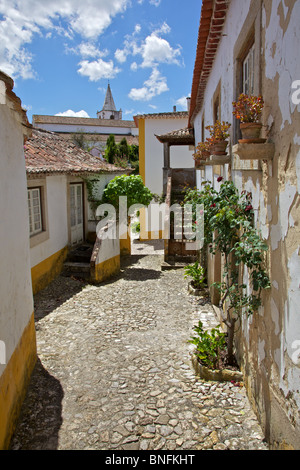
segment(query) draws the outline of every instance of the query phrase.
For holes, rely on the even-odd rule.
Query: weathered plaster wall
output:
[[[5,358],[1,357],[0,366],[0,449],[7,448],[20,408],[36,358],[36,350],[32,292],[31,284],[29,246],[29,228],[26,183],[26,177],[22,127],[16,119],[16,114],[7,106],[5,94],[5,85],[0,80],[2,91],[0,98],[0,141],[1,145],[0,166],[0,211],[1,215],[0,234],[1,257],[0,274],[0,340],[4,346]]]

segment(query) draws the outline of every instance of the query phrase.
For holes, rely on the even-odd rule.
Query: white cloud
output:
[[[188,97],[184,96],[180,98],[176,101],[176,105],[180,107],[181,109],[186,111],[187,109],[187,98]]]
[[[136,101],[148,101],[154,97],[160,94],[169,90],[167,84],[167,79],[161,75],[159,71],[155,68],[154,68],[148,80],[146,80],[141,88],[132,88],[128,96],[132,99]]]
[[[130,65],[130,69],[133,71],[137,71],[138,67],[137,63],[135,62],[134,62]]]
[[[67,111],[60,113],[55,114],[55,116],[61,116],[74,117],[78,117],[89,118],[90,116],[83,110],[76,112],[72,110],[67,110]]]
[[[137,44],[136,36],[141,32],[141,27],[138,23],[135,27],[134,32],[131,34],[126,35],[123,44],[123,48],[121,49],[118,48],[115,52],[115,56],[116,60],[122,63],[126,62],[128,56],[131,55],[135,55],[139,53],[140,52],[140,48]]]
[[[84,0],[47,0],[47,2],[39,0],[0,0],[0,15],[4,16],[0,24],[0,68],[13,77],[33,78],[35,74],[32,68],[33,56],[26,50],[25,45],[32,42],[36,34],[48,36],[55,31],[70,38],[76,33],[89,40],[98,37],[110,24],[114,16],[125,11],[126,7],[130,4],[130,0]],[[62,28],[60,20],[66,21],[66,27]]]
[[[114,64],[112,60],[106,62],[101,59],[89,62],[88,60],[82,60],[78,65],[81,67],[78,69],[78,73],[83,76],[87,76],[90,81],[97,81],[104,78],[109,79],[114,78],[120,71]]]
[[[123,48],[118,48],[115,53],[115,57],[118,62],[122,63],[126,62],[127,58],[131,55],[135,56],[140,55],[142,60],[140,66],[135,60],[131,65],[131,70],[136,71],[139,66],[144,67],[142,68],[148,67],[152,68],[161,63],[173,64],[180,65],[182,59],[181,56],[181,47],[173,48],[167,40],[160,36],[170,33],[171,29],[165,21],[160,27],[156,29],[144,39],[139,41],[137,37],[141,31],[141,26],[137,24],[133,33],[126,36],[123,44]]]
[[[143,60],[142,67],[151,67],[158,63],[164,63],[175,64],[179,65],[180,63],[178,59],[181,54],[181,48],[174,49],[171,47],[168,41],[158,36],[156,32],[154,32],[146,38],[145,42],[142,47],[142,56]]]
[[[102,51],[97,48],[93,43],[89,42],[82,42],[78,47],[78,51],[79,53],[83,58],[88,57],[96,58],[99,57],[103,57],[107,55],[108,51],[106,50]]]

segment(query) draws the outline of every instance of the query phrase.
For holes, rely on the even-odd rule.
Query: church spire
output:
[[[108,84],[105,98],[103,107],[101,111],[97,113],[98,118],[101,119],[109,119],[122,120],[122,111],[117,111],[112,94],[109,82],[108,83]]]
[[[109,82],[108,81],[108,85],[107,89],[104,103],[103,108],[102,110],[107,111],[116,111],[116,109],[112,94]]]

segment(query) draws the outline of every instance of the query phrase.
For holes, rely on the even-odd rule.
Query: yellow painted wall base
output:
[[[68,247],[64,248],[35,266],[31,269],[32,285],[33,290],[33,294],[35,294],[46,287],[57,275],[59,275],[63,267],[63,264],[67,256],[68,251]]]
[[[112,276],[120,272],[120,255],[118,255],[116,256],[96,265],[95,268],[94,281],[97,282],[102,282],[108,279]]]
[[[141,231],[140,240],[142,241],[151,240],[155,240],[159,239],[160,240],[164,239],[164,231],[162,230],[160,230],[156,232],[146,231]]]
[[[15,427],[26,392],[29,381],[37,359],[34,314],[32,314],[31,318],[23,333],[23,334],[0,379],[0,450],[8,449],[10,441],[14,431]]]
[[[131,240],[128,234],[126,239],[120,239],[120,254],[124,256],[125,255],[130,255],[131,253]]]

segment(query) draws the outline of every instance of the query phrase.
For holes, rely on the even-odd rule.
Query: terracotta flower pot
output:
[[[226,150],[228,143],[228,141],[221,141],[214,143],[212,147],[212,154],[215,155],[225,155],[227,154]]]
[[[248,123],[240,123],[240,127],[242,135],[242,140],[238,141],[241,143],[260,143],[265,142],[265,139],[260,139],[260,136],[262,125],[261,123],[254,123],[250,122]]]

